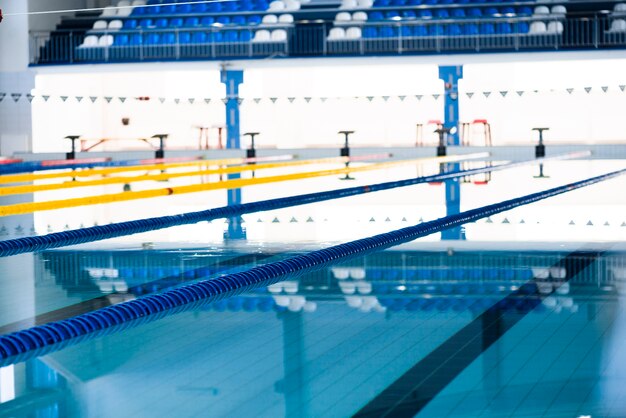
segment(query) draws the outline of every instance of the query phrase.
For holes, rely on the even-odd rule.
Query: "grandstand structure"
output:
[[[626,45],[626,4],[616,1],[593,1],[427,0],[347,0],[340,1],[258,0],[187,1],[179,0],[121,0],[102,10],[81,12],[65,18],[53,31],[31,34],[31,65],[115,62],[135,62],[155,60],[208,60],[293,57],[391,55],[518,51],[618,48]]]

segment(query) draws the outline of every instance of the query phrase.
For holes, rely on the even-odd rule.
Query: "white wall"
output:
[[[443,98],[435,100],[431,94],[443,92],[442,82],[438,78],[436,65],[411,63],[375,65],[358,64],[340,65],[310,65],[312,60],[299,65],[253,68],[246,70],[242,87],[242,132],[259,131],[258,145],[284,147],[340,144],[339,130],[355,130],[354,144],[370,145],[413,144],[416,136],[415,124],[443,118]],[[225,95],[217,69],[150,71],[94,71],[104,67],[92,67],[92,72],[43,74],[37,76],[37,94],[62,95],[71,96],[65,103],[54,97],[46,103],[39,99],[33,102],[35,151],[63,151],[68,145],[60,139],[69,134],[80,134],[88,138],[112,137],[117,138],[144,137],[163,132],[171,134],[172,144],[192,148],[197,142],[196,125],[224,124],[224,107],[220,99]],[[465,65],[465,78],[461,82],[461,120],[487,119],[491,122],[495,145],[535,141],[536,135],[530,130],[538,125],[552,128],[545,138],[550,142],[618,142],[626,139],[626,135],[620,128],[620,115],[626,104],[626,94],[617,87],[626,83],[626,59],[600,60],[481,63]],[[107,105],[103,96],[124,96],[130,98],[123,104],[116,99]],[[120,122],[122,117],[130,117],[131,124],[124,128]],[[151,100],[143,102],[132,99],[138,96],[149,96]],[[100,97],[94,105],[87,98],[91,95]],[[204,103],[205,96],[212,99],[210,106]],[[75,99],[76,95],[85,97],[79,104]],[[573,94],[566,93],[565,88],[575,88]],[[463,92],[476,92],[471,99]],[[601,90],[601,86],[610,86],[606,93]],[[195,98],[194,105],[187,101],[188,97]],[[482,91],[492,91],[488,99]],[[593,87],[590,93],[585,92],[584,87]],[[509,91],[505,98],[499,91]],[[174,98],[180,98],[180,103],[175,105]],[[391,96],[386,102],[380,96]],[[526,91],[521,97],[515,92]],[[160,104],[159,97],[168,99]],[[279,99],[272,104],[271,96]],[[372,102],[366,96],[376,96]],[[253,98],[262,98],[258,104]],[[425,95],[420,101],[417,94]]]
[[[9,156],[18,151],[29,151],[31,147],[31,133],[32,125],[30,104],[25,100],[14,103],[10,97],[11,93],[19,93],[24,94],[29,93],[34,84],[34,74],[28,70],[29,51],[28,24],[28,19],[26,15],[6,16],[0,26],[0,92],[7,95],[0,104],[0,155]],[[0,7],[5,15],[12,13],[26,13],[28,9],[28,3],[23,1],[5,0],[0,0]]]

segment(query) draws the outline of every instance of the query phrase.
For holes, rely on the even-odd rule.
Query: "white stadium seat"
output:
[[[278,29],[271,32],[271,40],[274,41],[278,42],[282,42],[287,40],[287,31],[283,29]]]
[[[562,22],[558,21],[552,21],[548,23],[547,28],[547,33],[554,34],[562,34],[564,29],[563,24]]]
[[[278,17],[278,23],[289,24],[294,22],[294,18],[293,15],[289,14],[283,14]]]
[[[545,15],[550,14],[550,9],[546,6],[537,6],[534,10],[534,14],[537,15]]]
[[[258,30],[257,32],[256,30],[253,40],[253,42],[268,42],[271,40],[270,31],[266,30]]]
[[[338,27],[334,27],[329,31],[328,40],[338,40],[345,39],[346,37],[346,31],[342,28]]]
[[[112,17],[117,15],[117,9],[113,7],[109,6],[110,7],[105,7],[101,15],[103,17]]]
[[[541,21],[534,21],[530,26],[529,34],[544,34],[547,32],[547,28],[545,23]]]
[[[114,20],[109,22],[108,27],[109,30],[118,30],[122,29],[123,25],[123,22],[120,20]]]
[[[339,8],[342,9],[353,9],[358,8],[358,4],[357,0],[343,0]]]
[[[108,27],[107,21],[103,20],[99,20],[95,22],[94,21],[93,29],[96,30],[106,30]]]
[[[277,24],[278,22],[278,18],[277,16],[272,14],[268,14],[268,15],[263,16],[262,21],[263,24]]]
[[[346,35],[347,39],[360,39],[362,34],[361,29],[362,28],[356,27],[351,27],[346,30]]]
[[[626,32],[626,20],[622,19],[617,19],[612,22],[610,30],[612,32]]]
[[[279,0],[275,1],[272,1],[269,5],[268,11],[278,11],[285,10],[286,8],[286,6],[284,2]]]
[[[100,37],[98,42],[98,46],[104,47],[108,47],[112,45],[114,41],[114,39],[112,35],[104,35]]]
[[[614,11],[617,12],[626,12],[626,3],[619,3],[614,6]]]
[[[363,22],[367,21],[367,15],[365,12],[359,11],[358,12],[354,12],[352,15],[352,20],[355,21],[359,22]]]
[[[335,21],[340,22],[344,22],[351,21],[352,17],[352,16],[350,13],[346,12],[340,12],[339,14],[338,12],[335,18]]]
[[[85,37],[83,43],[79,46],[82,47],[97,47],[98,45],[98,37],[94,35],[90,35]]]
[[[553,14],[565,15],[567,12],[567,10],[565,6],[561,5],[556,5],[552,7],[551,12]]]

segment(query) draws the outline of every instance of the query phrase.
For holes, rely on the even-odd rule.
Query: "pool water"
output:
[[[75,417],[149,416],[370,417],[531,417],[626,416],[625,308],[626,256],[626,175],[465,225],[461,232],[464,240],[444,240],[440,232],[396,247],[344,261],[241,294],[143,325],[94,338],[21,363],[0,368],[0,416]],[[294,255],[442,217],[449,211],[445,184],[424,184],[332,201],[245,215],[240,228],[220,220],[0,259],[0,335],[62,319],[168,289],[284,259]],[[227,191],[218,191],[46,212],[3,218],[6,239],[55,230],[217,207],[227,204]],[[544,177],[538,178],[538,167],[533,165],[494,172],[486,185],[483,176],[459,182],[456,193],[463,211],[624,168],[624,160],[551,162],[544,165]],[[380,182],[439,172],[437,164],[358,173],[349,181],[334,176],[242,188],[242,202]],[[37,201],[59,198],[65,192],[42,192],[26,198]],[[113,185],[88,192],[114,192]]]

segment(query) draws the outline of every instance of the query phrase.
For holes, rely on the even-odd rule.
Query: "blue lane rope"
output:
[[[590,155],[589,151],[559,155],[552,157],[498,165],[494,166],[427,176],[375,184],[267,200],[221,207],[207,210],[160,217],[142,219],[47,234],[42,236],[24,237],[15,239],[0,241],[0,257],[8,256],[54,248],[91,242],[178,226],[223,218],[233,217],[256,212],[272,210],[330,200],[424,183],[440,181],[512,168],[524,165],[571,158],[577,158]]]
[[[76,343],[151,322],[170,315],[193,309],[229,296],[234,296],[258,286],[265,286],[321,268],[334,263],[402,244],[430,234],[471,222],[502,212],[613,178],[626,173],[626,169],[617,171],[536,193],[486,206],[416,225],[292,257],[287,259],[255,267],[249,270],[212,279],[204,280],[160,293],[121,303],[63,320],[0,336],[0,367],[20,362],[55,351]]]
[[[53,170],[93,168],[98,167],[122,167],[148,164],[141,159],[136,159],[134,160],[106,161],[83,163],[68,164],[48,165],[44,165],[46,161],[31,161],[9,164],[0,166],[0,175],[11,174],[29,173],[29,172]]]

